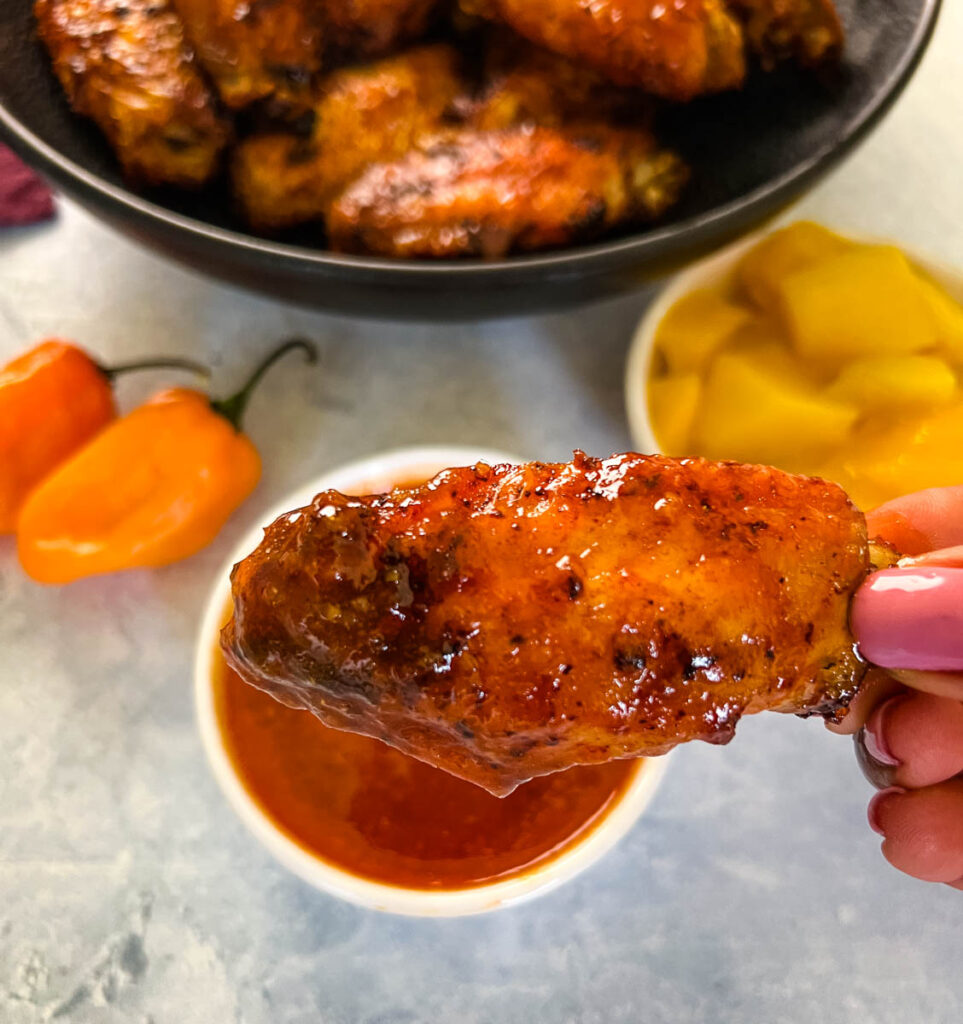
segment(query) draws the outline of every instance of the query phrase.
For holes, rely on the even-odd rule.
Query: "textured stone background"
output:
[[[445,922],[413,921],[356,910],[309,889],[274,863],[237,823],[207,771],[193,723],[190,677],[194,631],[213,573],[241,533],[291,488],[339,462],[399,444],[445,442],[494,446],[536,456],[564,458],[576,444],[601,455],[629,446],[621,399],[623,360],[631,331],[650,296],[640,294],[575,314],[461,327],[376,325],[311,315],[220,287],[148,256],[65,204],[58,224],[0,236],[0,358],[47,333],[73,337],[107,358],[196,350],[219,365],[218,382],[227,390],[268,343],[296,329],[319,339],[322,371],[304,374],[294,362],[278,368],[252,404],[247,424],[266,458],[263,484],[215,545],[191,561],[168,569],[43,590],[20,577],[9,540],[0,537],[0,1022],[175,1024],[380,1024],[516,1022],[771,1024],[945,1024],[963,1019],[963,976],[960,971],[961,894],[905,879],[886,866],[863,819],[867,792],[847,744],[813,724],[775,718],[747,721],[728,750],[697,746],[681,751],[649,814],[617,850],[584,876],[541,901],[484,918]],[[963,8],[949,3],[925,66],[893,114],[856,156],[802,205],[803,212],[845,227],[891,235],[963,265],[963,141],[959,129]],[[131,404],[157,383],[141,378],[123,384],[123,401]]]

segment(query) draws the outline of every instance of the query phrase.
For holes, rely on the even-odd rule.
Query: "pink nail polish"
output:
[[[874,574],[858,591],[853,602],[851,619],[862,657],[884,668],[953,671],[963,671],[963,569],[937,567],[885,570]]]
[[[890,751],[885,734],[885,725],[887,717],[894,706],[905,698],[900,695],[885,702],[875,710],[865,724],[863,734],[863,742],[868,754],[880,764],[889,767],[898,767],[901,762]]]
[[[891,795],[904,795],[907,791],[900,787],[891,787],[880,791],[874,795],[869,804],[867,810],[867,818],[870,828],[876,833],[880,835],[885,835],[885,834],[879,823],[878,816],[879,808],[884,799]]]

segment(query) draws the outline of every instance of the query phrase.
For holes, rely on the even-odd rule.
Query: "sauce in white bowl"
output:
[[[306,712],[288,709],[232,676],[220,655],[216,640],[230,601],[229,565],[224,568],[209,599],[198,643],[195,676],[197,711],[203,743],[218,782],[236,812],[260,841],[286,866],[315,887],[365,907],[417,916],[456,916],[494,910],[550,890],[591,865],[631,828],[650,800],[664,771],[665,758],[587,767],[534,780],[503,800],[372,740],[328,729]],[[519,461],[502,453],[463,448],[423,448],[392,452],[337,469],[288,497],[269,519],[304,505],[325,488],[363,495],[422,480],[451,465]],[[249,553],[261,540],[257,529],[239,545],[231,564]]]

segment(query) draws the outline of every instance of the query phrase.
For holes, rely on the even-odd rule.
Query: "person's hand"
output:
[[[918,879],[946,883],[963,891],[963,486],[919,492],[886,504],[867,516],[870,536],[890,541],[905,557],[898,568],[871,576],[853,600],[852,625],[862,655],[886,671],[873,669],[843,722],[830,729],[855,735],[858,758],[866,776],[880,789],[869,804],[869,824],[884,837],[882,852],[892,865]]]

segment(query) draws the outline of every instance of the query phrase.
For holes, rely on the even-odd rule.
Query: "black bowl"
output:
[[[685,199],[661,225],[598,243],[535,256],[439,263],[350,257],[299,244],[267,241],[240,230],[222,183],[195,195],[176,193],[140,195],[127,190],[111,152],[94,127],[71,113],[34,33],[31,0],[0,0],[0,125],[11,146],[66,193],[120,231],[199,270],[266,293],[328,311],[380,317],[450,319],[524,313],[576,304],[635,287],[653,275],[721,244],[770,217],[843,158],[878,121],[908,82],[932,34],[941,0],[836,0],[848,33],[845,63],[830,76],[815,76],[787,68],[773,74],[754,73],[745,90],[664,111],[661,135],[686,156],[695,173]]]

